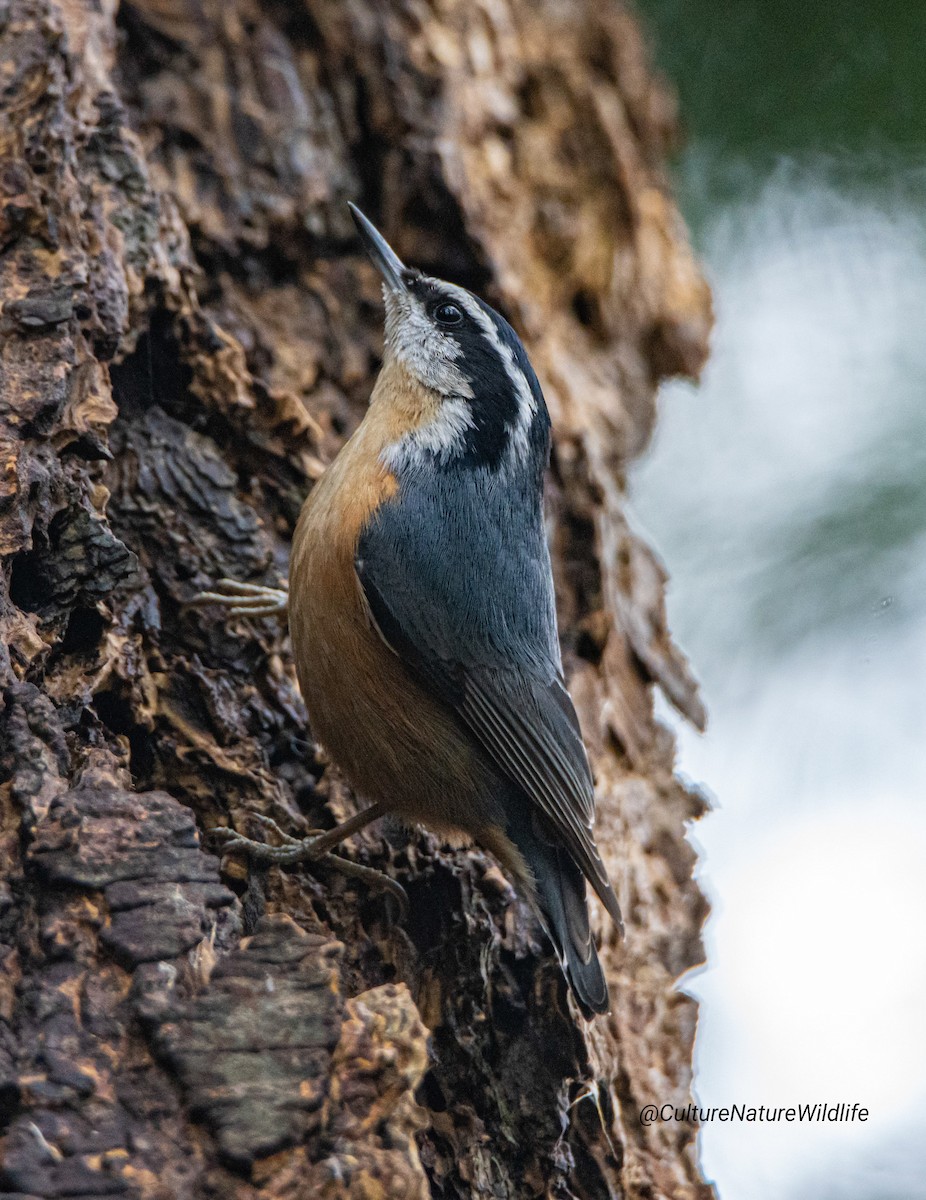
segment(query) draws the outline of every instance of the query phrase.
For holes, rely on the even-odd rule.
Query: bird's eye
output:
[[[455,325],[460,323],[463,319],[463,314],[461,310],[457,305],[450,303],[442,303],[435,308],[434,313],[434,317],[437,322],[443,325]]]

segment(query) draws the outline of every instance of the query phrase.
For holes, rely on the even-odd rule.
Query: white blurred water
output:
[[[926,737],[926,217],[913,187],[840,187],[823,167],[784,167],[713,211],[703,224],[699,248],[713,284],[718,320],[712,356],[700,388],[674,383],[663,390],[658,438],[632,484],[638,524],[651,534],[671,569],[670,624],[701,675],[712,724],[703,738],[665,712],[680,734],[680,768],[716,797],[716,811],[692,831],[702,853],[701,880],[715,908],[707,929],[708,967],[685,982],[703,1003],[696,1053],[696,1094],[703,1105],[861,1102],[871,1113],[865,1125],[707,1125],[701,1137],[702,1162],[723,1200],[915,1200],[926,1195]]]

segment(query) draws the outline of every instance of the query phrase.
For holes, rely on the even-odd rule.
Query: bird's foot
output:
[[[274,617],[282,621],[287,614],[288,593],[285,589],[222,578],[215,583],[214,590],[200,592],[192,600],[193,606],[220,605],[236,615],[246,617]]]
[[[248,839],[234,830],[220,827],[212,832],[226,839],[226,849],[228,841],[240,839],[250,845],[272,850],[282,848],[300,846],[321,836],[325,831],[318,829],[309,830],[303,837],[296,837],[284,831],[276,821],[269,816],[250,810],[247,815],[249,821],[256,823],[279,839],[282,845],[277,847]]]
[[[360,880],[375,890],[382,891],[393,897],[398,905],[401,919],[407,917],[409,904],[405,889],[384,872],[352,861],[332,852],[331,831],[312,830],[304,838],[296,838],[282,830],[272,818],[252,812],[250,817],[279,838],[282,844],[274,845],[254,840],[229,828],[221,827],[212,831],[220,842],[223,854],[240,854],[253,862],[269,865],[286,866],[307,862],[320,861],[348,876]]]

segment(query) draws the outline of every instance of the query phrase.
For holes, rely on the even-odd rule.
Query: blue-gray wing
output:
[[[511,526],[483,506],[445,504],[429,495],[427,514],[417,513],[413,497],[399,505],[387,504],[365,530],[358,546],[355,567],[370,610],[382,638],[430,693],[453,709],[505,776],[514,781],[543,815],[557,841],[565,846],[619,926],[619,908],[593,839],[594,793],[590,769],[576,713],[562,680],[549,558],[540,516],[525,530],[522,509],[517,524],[518,538],[511,537]],[[454,509],[467,515],[472,529],[455,528]]]

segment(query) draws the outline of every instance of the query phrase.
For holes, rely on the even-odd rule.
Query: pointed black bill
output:
[[[348,206],[366,251],[373,263],[381,273],[387,286],[394,292],[404,292],[408,290],[402,276],[407,269],[377,229],[353,203],[348,202]]]

